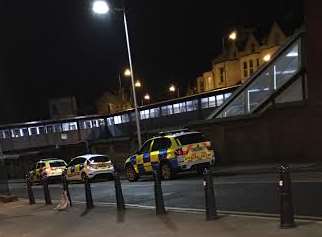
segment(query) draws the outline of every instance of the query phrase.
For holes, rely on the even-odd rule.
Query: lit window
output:
[[[188,112],[197,110],[198,108],[198,100],[193,100],[195,101],[187,101],[186,103],[186,107]]]
[[[160,116],[160,109],[158,108],[152,108],[154,109],[150,109],[150,118],[156,118]]]
[[[214,96],[210,97],[209,98],[209,107],[216,107],[216,97]]]
[[[217,95],[216,98],[217,102],[217,106],[221,106],[222,105],[224,100],[224,96],[222,95]]]
[[[202,98],[201,101],[201,107],[202,109],[207,108],[209,107],[208,100],[208,98]]]
[[[62,130],[63,132],[68,131],[73,131],[77,130],[77,122],[69,122],[67,123],[63,123],[62,126]]]
[[[121,124],[122,123],[121,116],[116,116],[112,117],[114,118],[114,124]]]
[[[99,126],[101,127],[105,127],[105,123],[104,119],[100,119],[98,120],[99,122]]]
[[[128,114],[123,114],[122,116],[121,114],[122,120],[123,123],[128,123],[130,121],[129,116]]]
[[[108,126],[112,126],[114,123],[113,122],[113,118],[107,118],[106,121],[107,119],[107,124]]]
[[[232,94],[233,93],[231,93],[226,93],[224,96],[226,101]]]
[[[143,110],[145,111],[140,111],[140,116],[141,120],[148,119],[149,119],[149,110]]]
[[[172,105],[169,105],[161,107],[162,116],[165,116],[173,114],[173,109]]]

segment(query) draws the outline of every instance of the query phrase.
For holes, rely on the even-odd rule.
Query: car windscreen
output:
[[[178,136],[176,139],[182,144],[180,145],[185,145],[197,143],[208,141],[208,140],[203,134],[199,133],[191,133],[193,134],[189,134]]]
[[[65,162],[61,161],[53,161],[49,163],[50,165],[50,167],[62,167],[66,166]]]
[[[106,162],[110,160],[105,156],[94,156],[96,157],[92,157],[88,160],[90,160],[90,162],[97,163],[102,162]]]

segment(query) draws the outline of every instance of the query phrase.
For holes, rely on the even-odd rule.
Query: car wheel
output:
[[[161,177],[165,180],[169,180],[173,178],[175,174],[174,170],[171,167],[169,163],[165,163],[161,164]]]
[[[126,168],[127,175],[128,181],[133,182],[137,181],[139,177],[135,170],[133,166],[129,165]]]

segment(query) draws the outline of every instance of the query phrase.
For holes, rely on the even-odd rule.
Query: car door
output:
[[[80,157],[79,157],[77,162],[78,162],[76,166],[76,178],[77,180],[81,180],[81,178],[82,180],[81,175],[85,166],[85,162],[87,161],[86,158]]]
[[[41,179],[41,175],[44,167],[45,167],[45,163],[43,162],[38,162],[36,166],[35,172],[35,176],[36,180],[40,180]]]
[[[161,160],[171,158],[171,151],[169,151],[169,147],[170,149],[172,144],[170,138],[162,137],[163,138],[159,138],[155,139],[152,145],[151,152],[151,163],[157,167]]]
[[[77,163],[77,159],[79,158],[74,158],[74,160],[73,158],[69,164],[68,163],[67,170],[67,176],[69,180],[75,180],[75,164]]]
[[[136,163],[139,174],[144,174],[144,173],[152,171],[152,169],[150,159],[150,151],[151,145],[153,140],[152,139],[145,142],[140,150],[136,156]]]

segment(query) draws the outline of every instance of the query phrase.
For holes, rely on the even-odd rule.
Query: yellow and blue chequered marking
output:
[[[175,153],[170,149],[162,149],[158,151],[157,157],[151,158],[151,153],[149,152],[139,155],[135,155],[131,157],[130,158],[130,163],[135,167],[137,171],[140,175],[152,170],[159,169],[160,167],[160,162],[163,160],[168,160],[170,163],[172,168],[176,169],[178,166],[178,162],[174,154],[171,153]]]

